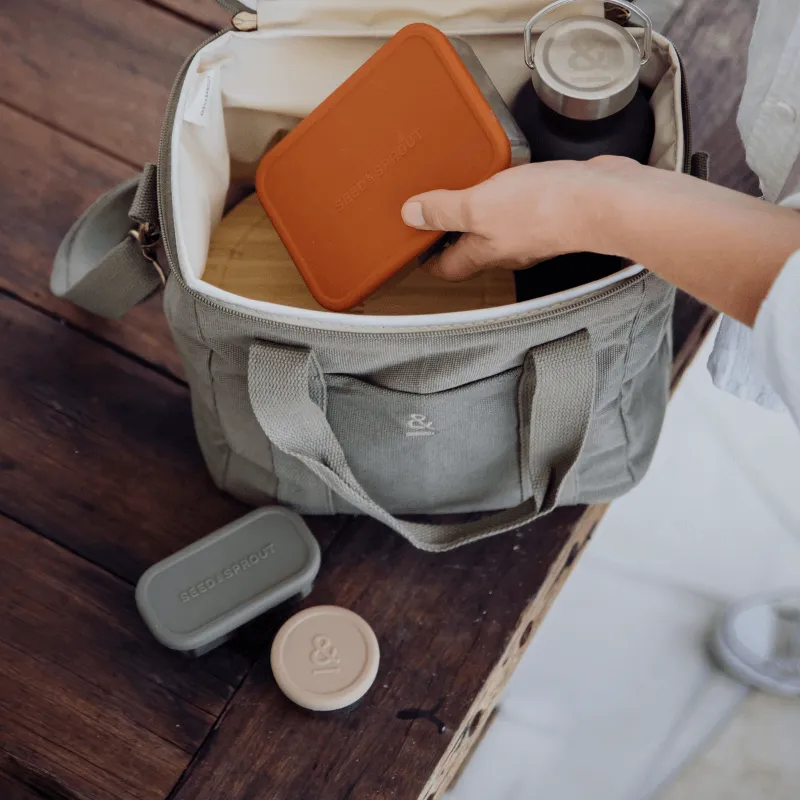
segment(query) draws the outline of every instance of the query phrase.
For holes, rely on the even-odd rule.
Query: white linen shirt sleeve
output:
[[[759,178],[765,201],[800,209],[800,0],[761,0],[749,51],[747,79],[737,120],[749,165]],[[730,318],[723,318],[708,365],[715,385],[740,397],[777,410],[789,408],[800,423],[800,342],[800,254],[796,254],[787,263],[764,303],[752,330]],[[787,378],[792,369],[798,374],[794,381]]]
[[[800,313],[800,251],[789,259],[773,285],[759,312],[754,329],[753,342],[753,356],[761,366],[772,387],[792,415],[796,423],[800,426]]]

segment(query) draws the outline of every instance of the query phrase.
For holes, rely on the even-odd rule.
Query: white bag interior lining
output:
[[[176,238],[182,274],[191,288],[223,302],[272,317],[346,322],[350,326],[398,326],[479,322],[566,302],[636,274],[644,268],[634,265],[594,283],[508,307],[424,316],[369,317],[299,309],[233,295],[201,280],[212,231],[221,218],[232,169],[237,178],[252,177],[270,139],[278,130],[291,128],[377,50],[393,32],[362,28],[347,32],[318,30],[314,32],[292,26],[226,33],[198,52],[190,66],[179,99],[172,137],[172,196]],[[681,112],[680,67],[675,49],[661,35],[654,35],[653,53],[641,76],[643,83],[654,90],[651,101],[655,116],[656,136],[649,163],[660,168],[681,171],[684,158],[684,136]],[[522,20],[512,33],[504,20],[501,33],[490,27],[479,34],[463,34],[463,27],[440,25],[447,34],[459,34],[471,45],[506,102],[510,102],[524,81],[531,79],[522,56]],[[268,7],[286,6],[281,0],[268,0]]]

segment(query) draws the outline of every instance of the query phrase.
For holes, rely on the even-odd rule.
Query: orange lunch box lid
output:
[[[462,189],[477,184],[511,164],[511,146],[507,135],[472,76],[445,35],[433,26],[419,23],[405,26],[262,159],[255,178],[258,197],[314,297],[324,307],[338,312],[352,308],[442,236],[439,232],[418,231],[405,226],[400,215],[402,204],[413,195],[433,189]]]

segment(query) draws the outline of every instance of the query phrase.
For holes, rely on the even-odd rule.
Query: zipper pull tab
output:
[[[243,11],[234,15],[232,19],[232,25],[236,30],[244,32],[249,32],[257,30],[258,26],[258,18],[256,12]]]

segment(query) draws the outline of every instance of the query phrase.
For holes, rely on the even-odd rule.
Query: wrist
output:
[[[641,248],[636,244],[639,232],[649,230],[649,212],[653,197],[657,194],[655,188],[650,185],[657,176],[654,169],[627,158],[612,156],[603,156],[586,162],[585,190],[580,192],[575,201],[578,206],[575,218],[583,222],[579,226],[580,250],[611,255],[636,261],[641,258]]]

